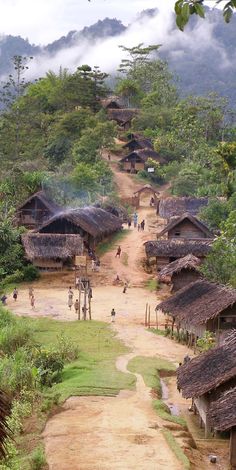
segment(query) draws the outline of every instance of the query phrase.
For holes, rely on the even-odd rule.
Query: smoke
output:
[[[175,25],[175,19],[170,5],[163,2],[162,6],[158,6],[158,10],[154,16],[142,15],[137,18],[132,24],[127,27],[126,31],[117,36],[93,41],[83,40],[80,36],[73,47],[62,49],[54,56],[44,53],[36,57],[30,67],[28,79],[37,78],[44,75],[49,70],[57,72],[61,66],[72,72],[79,66],[83,64],[98,65],[100,69],[109,73],[114,72],[125,55],[119,47],[119,45],[123,45],[131,47],[141,43],[146,45],[157,44],[162,44],[161,51],[162,55],[167,55],[173,63],[190,53],[197,56],[204,53],[207,49],[218,54],[219,60],[219,67],[226,68],[232,66],[232,58],[229,59],[224,48],[213,34],[215,23],[199,19],[194,28],[188,27],[184,33],[180,32]]]

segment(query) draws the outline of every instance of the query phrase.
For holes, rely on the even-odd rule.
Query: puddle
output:
[[[169,408],[171,415],[175,416],[179,416],[179,411],[178,406],[170,402],[168,402],[169,394],[169,390],[167,385],[164,381],[163,379],[160,379],[162,394],[162,399],[168,408]]]

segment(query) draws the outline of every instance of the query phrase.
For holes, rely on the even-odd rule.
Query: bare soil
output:
[[[136,390],[132,392],[124,390],[116,397],[72,397],[65,402],[60,413],[50,418],[43,433],[49,470],[179,470],[183,468],[161,433],[161,429],[168,426],[152,409],[152,391],[145,385],[141,376],[136,373],[137,381]],[[178,365],[186,354],[193,354],[186,347],[161,336],[148,332],[143,325],[146,302],[151,306],[152,321],[155,322],[154,309],[162,297],[167,295],[165,290],[158,293],[148,291],[144,286],[150,276],[144,272],[142,265],[144,254],[143,242],[152,238],[162,222],[157,220],[154,209],[148,207],[148,200],[144,199],[138,212],[139,220],[146,219],[145,232],[139,232],[133,227],[121,243],[122,254],[120,259],[116,258],[114,249],[103,256],[101,260],[101,268],[99,273],[90,273],[93,286],[92,319],[110,322],[110,311],[114,307],[117,313],[115,322],[111,327],[115,329],[119,338],[130,348],[130,353],[119,357],[116,364],[118,369],[126,374],[128,361],[135,356],[160,356]],[[30,306],[27,287],[20,289],[17,303],[10,299],[8,305],[17,315],[34,316],[47,316],[61,320],[75,320],[75,313],[67,307],[67,289],[74,281],[72,272],[65,272],[55,275],[47,274],[38,282],[34,284],[36,303],[34,311]],[[187,448],[195,470],[205,470],[212,468],[207,457],[208,446],[199,452],[189,448],[183,435],[178,435],[182,429],[177,425],[169,423],[178,441],[183,448]],[[130,196],[140,185],[130,175],[117,171],[116,164],[111,163],[121,195]],[[176,390],[175,378],[168,378],[169,394],[168,401],[186,413],[189,405]],[[112,285],[117,273],[123,282],[130,283],[127,292],[123,295],[122,286]],[[228,466],[223,462],[219,469],[225,470]],[[159,325],[163,323],[163,317],[159,315]]]

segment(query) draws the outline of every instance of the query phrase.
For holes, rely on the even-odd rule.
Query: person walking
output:
[[[34,293],[34,289],[31,285],[29,288],[29,300],[31,298]]]
[[[115,322],[115,317],[116,313],[114,308],[112,308],[111,313],[111,322]]]
[[[145,220],[142,220],[141,225],[140,223],[141,227],[141,230],[144,231],[145,224]]]
[[[128,287],[128,283],[126,282],[125,281],[123,288],[123,293],[126,293]]]
[[[130,230],[131,226],[131,220],[129,218],[128,223],[128,227]]]
[[[74,307],[76,315],[78,316],[78,320],[80,320],[80,306],[79,301],[77,298],[74,304]]]
[[[133,214],[133,218],[134,228],[138,227],[137,226],[138,220],[138,214],[136,212]]]
[[[74,296],[72,289],[70,285],[68,292],[68,306],[71,311],[71,308],[73,304],[73,294]]]
[[[7,305],[6,304],[7,297],[4,293],[1,298],[1,301],[3,305]]]
[[[32,309],[35,309],[35,298],[33,294],[32,295],[30,299],[30,302]]]
[[[117,251],[115,257],[119,257],[120,258],[121,253],[121,249],[120,244],[117,249]]]
[[[14,287],[13,294],[13,298],[16,302],[18,295],[18,290],[15,288]]]
[[[95,261],[96,260],[92,259],[92,270],[94,273],[95,269],[95,265],[96,267]]]

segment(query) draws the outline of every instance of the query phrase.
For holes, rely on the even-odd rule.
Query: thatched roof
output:
[[[219,314],[229,307],[231,307],[236,304],[236,289],[230,288],[220,284],[212,283],[206,280],[201,279],[189,284],[185,287],[181,289],[175,294],[168,299],[160,303],[157,308],[163,311],[164,313],[169,314],[178,321],[182,321],[187,323],[190,325],[194,325],[205,324],[208,320],[216,318]]]
[[[184,270],[190,270],[194,271],[199,272],[198,268],[201,263],[201,260],[191,254],[188,255],[175,261],[174,261],[162,268],[160,272],[158,274],[158,279],[162,282],[166,282],[166,279],[169,278],[171,279],[173,275],[178,273]]]
[[[127,148],[129,149],[130,147],[134,146],[138,149],[146,149],[148,148],[153,149],[153,146],[151,140],[143,137],[138,137],[140,138],[134,138],[127,143],[123,145],[124,150],[125,149]]]
[[[40,227],[38,231],[41,233],[45,232],[49,234],[50,225],[56,221],[62,221],[64,220],[81,229],[95,238],[102,236],[108,235],[122,228],[122,222],[119,218],[115,216],[103,209],[92,206],[88,207],[64,211],[52,217]]]
[[[170,231],[175,228],[180,224],[185,221],[189,221],[191,223],[196,227],[203,233],[204,233],[207,238],[213,238],[214,236],[213,234],[208,228],[205,224],[196,217],[189,213],[185,213],[180,216],[171,220],[161,232],[157,234],[158,238],[164,235]]]
[[[149,184],[146,184],[135,192],[134,193],[134,194],[138,194],[144,192],[148,190],[156,194],[157,195],[161,194],[153,187]]]
[[[108,116],[110,120],[114,120],[115,121],[119,124],[123,125],[128,122],[132,120],[134,117],[134,116],[138,114],[138,109],[124,108],[122,109],[107,109]]]
[[[209,201],[207,197],[198,198],[190,197],[169,197],[161,199],[159,207],[159,214],[161,218],[169,219],[172,217],[181,216],[182,214],[188,212],[195,216],[199,212],[201,208],[207,206]]]
[[[42,204],[53,214],[59,211],[61,211],[62,208],[56,203],[49,198],[44,191],[38,191],[29,197],[24,203],[19,206],[17,210],[19,211],[23,209],[24,209],[24,207],[34,199],[36,198],[41,201]]]
[[[231,379],[236,377],[236,332],[234,329],[225,339],[224,343],[220,346],[214,348],[205,353],[201,354],[185,364],[179,367],[177,371],[177,383],[182,392],[182,395],[186,398],[194,398],[199,397],[206,393],[211,391]]]
[[[1,389],[0,392],[0,457],[2,458],[5,456],[6,452],[4,443],[5,439],[9,436],[10,432],[9,428],[7,427],[6,420],[7,416],[9,416],[11,408],[11,404],[9,399],[5,393]]]
[[[215,429],[219,431],[224,431],[236,426],[236,387],[235,387],[228,390],[224,393],[215,401],[211,403],[208,413],[209,424]]]
[[[203,257],[207,255],[210,251],[213,240],[204,238],[205,239],[189,240],[181,239],[177,238],[179,239],[175,239],[148,241],[144,244],[147,257],[170,257],[179,258],[184,257],[189,254],[191,254],[197,257]]]
[[[105,109],[119,109],[122,107],[120,98],[117,96],[110,96],[109,98],[103,99],[100,100],[101,106]]]
[[[74,257],[73,256],[82,254],[83,244],[82,238],[78,235],[60,234],[56,234],[34,233],[33,232],[22,235],[22,243],[24,247],[27,258],[32,261],[36,258],[46,259],[53,259],[58,258],[63,260]]]
[[[135,159],[142,161],[144,164],[150,158],[161,163],[164,163],[164,161],[162,157],[155,151],[149,148],[144,149],[136,150],[135,150],[122,158],[120,161],[121,162],[125,162]]]

